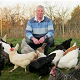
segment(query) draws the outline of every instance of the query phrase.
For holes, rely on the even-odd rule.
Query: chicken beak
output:
[[[52,72],[52,70],[50,73],[51,76]]]

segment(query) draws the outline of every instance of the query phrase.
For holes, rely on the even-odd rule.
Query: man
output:
[[[35,49],[41,46],[44,42],[48,44],[47,45],[45,48],[44,52],[47,56],[48,53],[47,52],[50,47],[54,42],[53,38],[54,32],[53,24],[51,20],[48,18],[44,16],[45,11],[44,13],[44,7],[41,5],[39,5],[36,9],[36,16],[31,19],[27,22],[26,33],[27,40],[26,38],[27,45],[28,44],[34,49]]]

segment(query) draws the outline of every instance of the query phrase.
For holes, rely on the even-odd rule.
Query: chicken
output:
[[[75,42],[72,47],[68,48],[63,55],[65,55],[69,52],[76,49],[77,48],[76,43],[77,42]]]
[[[42,57],[46,57],[46,55],[44,53],[44,49],[47,44],[48,43],[43,43],[43,45],[35,50],[35,51],[38,55],[38,58]]]
[[[69,73],[65,74],[59,69],[54,66],[50,72],[50,76],[49,76],[48,80],[79,80],[77,79],[73,76],[73,75]]]
[[[9,59],[10,48],[13,47],[13,44],[11,43],[8,44],[7,42],[1,42],[3,47],[4,47],[4,50],[2,52],[2,57],[6,58],[5,59],[5,64],[10,62]]]
[[[5,60],[1,55],[2,55],[2,52],[4,48],[3,47],[1,42],[0,44],[0,76],[1,74],[1,70],[3,69]]]
[[[3,49],[1,57],[2,56],[5,60],[4,64],[6,65],[6,64],[10,62],[9,59],[9,54],[7,54]]]
[[[11,48],[14,47],[12,43],[9,43],[9,44]]]
[[[66,68],[71,69],[69,68],[75,67],[78,61],[78,58],[79,48],[76,48],[76,49],[69,52],[58,61],[58,65],[56,65],[60,68]],[[66,65],[65,66],[65,64],[66,64]]]
[[[7,43],[6,40],[6,36],[7,38],[9,34],[7,34],[1,39],[0,43],[1,41],[3,48],[4,46],[4,52],[8,54],[10,53],[10,48],[14,46],[13,45],[12,43]]]
[[[66,40],[62,43],[61,44],[56,46],[53,51],[58,50],[67,50],[70,46],[70,44],[72,40],[72,38],[71,38],[67,40]]]
[[[6,35],[2,38],[1,37],[1,41],[0,42],[1,42],[3,47],[4,47],[4,51],[9,54],[11,46],[10,48],[10,46],[6,41],[6,37],[8,37],[8,34],[4,34]]]
[[[14,45],[12,43],[8,43],[7,44],[6,39],[9,35],[10,34],[5,34],[5,35],[2,39],[1,37],[0,43],[2,43],[2,45],[4,48],[3,52],[2,50],[2,55],[1,55],[5,60],[5,64],[9,62],[9,58],[10,48]]]
[[[42,57],[45,56],[43,52],[44,52],[44,47],[46,46],[45,42],[41,47],[36,50],[36,52],[32,51],[34,52],[30,52],[26,54],[18,54],[17,49],[18,51],[19,44],[16,44],[15,48],[11,48],[11,50],[9,56],[10,62],[14,64],[14,66],[15,64],[14,69],[11,70],[10,72],[11,72],[17,68],[18,66],[22,66],[20,67],[25,68],[25,73],[26,71],[26,66],[30,64],[30,62],[31,62],[38,58],[38,57]]]
[[[3,48],[4,46],[4,50],[8,55],[10,52],[11,47],[13,47],[13,44],[11,43],[9,43],[1,41]]]
[[[79,54],[80,52],[80,46],[79,48]]]
[[[76,65],[75,70],[70,71],[68,74],[73,76],[77,79],[75,80],[80,80],[80,61],[77,66]]]
[[[13,46],[13,44],[11,43],[7,43],[6,38],[10,35],[8,34],[4,34],[6,35],[2,38],[1,38],[0,42],[2,42],[2,45],[4,43],[10,45],[12,48]],[[5,46],[3,46],[3,47],[4,47]]]
[[[34,61],[29,64],[29,71],[35,73],[36,73],[40,76],[47,76],[45,75],[49,74],[50,70],[49,68],[51,67],[51,63],[53,58],[55,57],[56,53],[54,53],[45,57],[38,58],[38,59]]]
[[[10,35],[8,34],[4,34],[6,35],[2,38],[1,39],[2,42],[6,42],[6,38]]]
[[[4,51],[8,54],[10,53],[11,46],[8,44],[4,42],[2,42],[2,46],[4,47]]]
[[[10,62],[14,64],[15,65],[13,69],[9,71],[11,72],[17,68],[19,67],[17,66],[19,66],[25,69],[25,73],[26,71],[26,66],[30,64],[30,63],[34,58],[37,54],[35,52],[31,52],[27,54],[18,54],[17,52],[19,45],[20,44],[18,44],[17,43],[15,47],[10,49],[11,50],[9,56]]]
[[[56,46],[56,47],[53,52],[52,52],[49,54],[56,53],[56,55],[54,59],[52,60],[52,64],[55,64],[56,66],[57,61],[62,58],[63,55],[65,50],[69,48],[70,46],[70,44],[72,40],[72,38],[69,39],[65,41],[61,44]]]
[[[12,43],[8,43],[7,44],[6,39],[9,35],[10,34],[5,34],[5,35],[2,39],[1,37],[0,43],[1,41],[3,48],[4,46],[4,52],[8,54],[10,53],[10,48],[14,45]]]
[[[78,64],[75,68],[75,70],[70,71],[68,74],[73,76],[77,79],[75,80],[80,80],[80,60]]]
[[[32,49],[26,42],[24,37],[21,44],[21,53],[23,54],[28,53],[34,51],[34,49]]]
[[[80,69],[76,69],[78,70],[73,70],[68,73],[68,74],[73,76],[75,79],[76,80],[80,80]],[[72,79],[71,78],[71,80],[72,80]]]
[[[56,55],[54,59],[52,60],[52,64],[55,64],[55,66],[57,62],[60,58],[61,60],[62,55],[63,57],[64,51],[62,50],[56,50],[52,52],[49,54],[56,53]]]
[[[25,37],[22,41],[21,46],[22,50],[21,48],[21,53],[24,54],[31,52],[36,52],[38,54],[38,58],[41,57],[46,57],[46,55],[44,53],[44,49],[47,44],[45,43],[40,47],[35,50],[30,47],[25,41]]]

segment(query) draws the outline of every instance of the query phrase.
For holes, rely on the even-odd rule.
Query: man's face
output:
[[[39,7],[36,12],[38,18],[39,17],[43,17],[44,13],[44,12],[43,8]]]

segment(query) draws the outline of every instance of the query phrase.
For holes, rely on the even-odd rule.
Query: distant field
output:
[[[16,70],[11,73],[9,72],[13,67],[13,65],[11,64],[7,64],[8,65],[5,65],[4,69],[3,69],[1,77],[0,75],[0,80],[39,80],[38,78],[39,76],[37,74],[31,73],[29,72],[28,67],[27,65],[27,73],[25,73],[23,68],[20,67],[16,69]],[[7,40],[8,44],[9,42],[13,43],[14,47],[16,44],[17,43],[19,43],[20,47],[19,48],[19,53],[21,49],[21,44],[22,38],[8,38]],[[48,53],[52,52],[54,47],[59,44],[68,39],[70,38],[64,38],[66,39],[61,38],[63,39],[57,38],[54,39],[55,45],[55,46],[50,48],[48,52],[50,52]],[[73,39],[71,43],[71,47],[74,43],[74,42],[78,42],[77,43],[78,48],[80,44],[80,39]],[[47,76],[46,76],[41,79],[40,80],[47,80],[49,76],[48,74]],[[79,61],[80,59],[80,53],[79,55]],[[65,74],[65,70],[61,70],[64,72]]]

